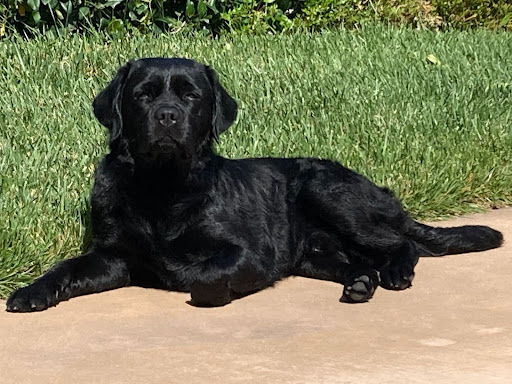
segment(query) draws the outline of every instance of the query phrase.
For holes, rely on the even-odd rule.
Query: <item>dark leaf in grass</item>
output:
[[[187,0],[185,13],[187,18],[189,18],[193,16],[195,12],[195,7],[192,1],[188,0]]]
[[[18,9],[17,10],[19,15],[21,16],[25,16],[26,14],[27,9],[27,5],[26,5],[22,3],[18,5]]]
[[[199,0],[199,1],[197,5],[197,12],[200,18],[202,18],[206,15],[207,11],[207,7],[205,2],[203,0]]]

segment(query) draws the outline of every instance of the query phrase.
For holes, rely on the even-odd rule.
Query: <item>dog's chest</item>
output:
[[[139,244],[143,247],[145,252],[150,251],[153,253],[164,253],[172,251],[176,248],[176,242],[189,230],[187,229],[196,224],[202,208],[203,202],[201,198],[191,199],[175,201],[152,199],[145,200],[143,203],[135,203],[127,208],[127,219],[125,223],[126,236],[140,239]]]

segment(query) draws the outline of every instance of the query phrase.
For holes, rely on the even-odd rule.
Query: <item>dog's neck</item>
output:
[[[172,156],[167,159],[158,161],[141,158],[132,155],[126,142],[120,141],[115,147],[111,146],[111,152],[109,157],[116,159],[126,171],[123,178],[123,184],[128,184],[127,187],[137,194],[137,192],[154,194],[155,199],[167,199],[171,196],[178,196],[193,190],[201,190],[201,180],[206,175],[211,181],[217,162],[222,158],[215,154],[210,143],[204,143],[197,152],[184,150],[178,151]]]
[[[210,168],[217,156],[210,147],[198,154],[179,154],[171,158],[167,161],[149,163],[135,159],[133,166],[132,181],[135,187],[157,194],[171,195],[185,193],[189,190],[193,189],[197,189],[197,184],[201,184],[201,176],[203,172]]]

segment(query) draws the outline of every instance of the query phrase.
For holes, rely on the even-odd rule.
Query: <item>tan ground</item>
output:
[[[0,311],[0,383],[11,383],[309,383],[512,383],[512,301],[510,297],[512,268],[512,208],[441,223],[437,225],[488,224],[504,232],[506,242],[503,248],[486,252],[420,260],[413,288],[400,293],[378,289],[372,302],[356,305],[338,303],[342,288],[337,284],[300,278],[291,278],[270,289],[235,302],[223,308],[200,309],[187,305],[188,295],[147,289],[129,288],[73,299],[41,313],[29,314],[13,314]]]

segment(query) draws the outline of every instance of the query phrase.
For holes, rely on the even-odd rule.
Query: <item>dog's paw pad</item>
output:
[[[363,275],[358,277],[353,280],[352,284],[347,284],[344,289],[343,294],[340,300],[341,302],[350,303],[359,303],[368,301],[373,295],[375,288],[373,283],[369,276]]]

